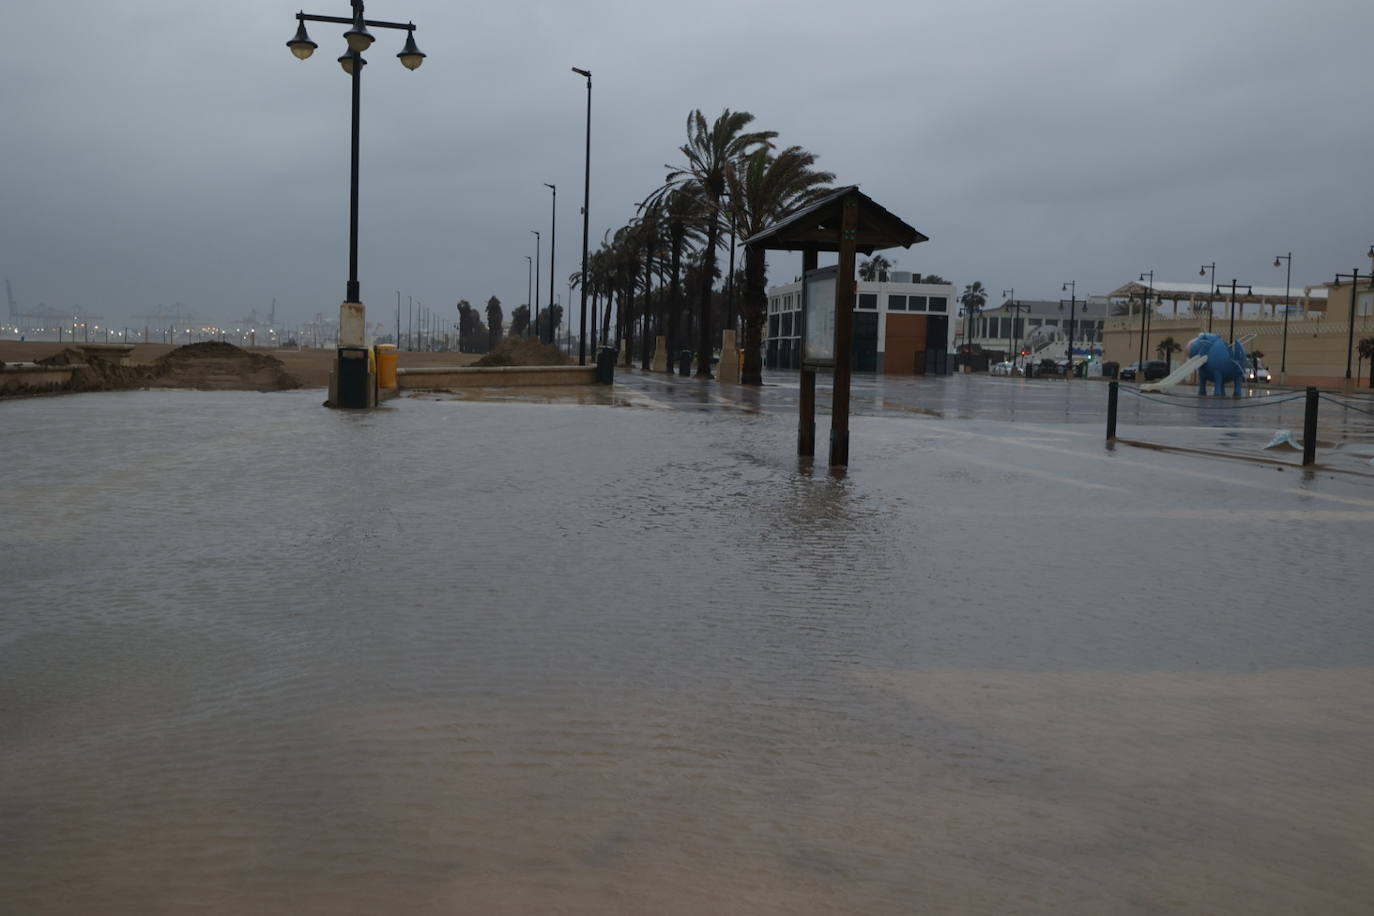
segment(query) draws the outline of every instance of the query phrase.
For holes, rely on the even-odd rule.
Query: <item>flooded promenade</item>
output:
[[[1278,428],[1302,429],[1302,405],[1180,407],[1122,397],[1121,434],[1175,450],[1103,445],[1104,385],[1013,379],[860,380],[856,389],[849,473],[838,477],[795,458],[795,385],[785,376],[761,392],[629,373],[585,403],[405,397],[365,414],[321,409],[322,392],[124,392],[0,402],[0,749],[0,912],[19,914],[452,914],[1367,913],[1374,896],[1374,625],[1367,573],[1374,508],[1374,416],[1323,406],[1323,469],[1304,473],[1293,454],[1260,450]]]

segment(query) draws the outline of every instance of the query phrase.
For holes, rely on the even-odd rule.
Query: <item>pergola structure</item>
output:
[[[1227,282],[1214,287],[1211,283],[1161,281],[1150,284],[1144,281],[1132,281],[1106,294],[1109,300],[1139,301],[1147,295],[1157,303],[1172,303],[1172,314],[1178,316],[1180,303],[1186,303],[1188,315],[1208,314],[1216,302],[1229,306],[1232,297],[1231,284]],[[1324,286],[1294,288],[1290,291],[1280,287],[1268,287],[1239,284],[1233,300],[1240,306],[1255,304],[1269,308],[1272,316],[1277,317],[1285,305],[1298,306],[1303,313],[1325,310],[1326,290]]]
[[[803,276],[817,268],[819,252],[838,252],[838,275],[835,290],[832,415],[829,465],[836,468],[848,465],[850,383],[853,313],[856,302],[856,255],[894,247],[908,248],[929,238],[859,191],[857,185],[839,188],[743,242],[746,248],[803,252]],[[815,456],[815,378],[818,364],[804,362],[802,366],[798,450],[800,456]]]

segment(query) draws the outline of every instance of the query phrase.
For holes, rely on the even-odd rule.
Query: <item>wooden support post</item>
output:
[[[798,441],[798,455],[804,457],[815,457],[815,393],[816,371],[804,365],[800,373],[800,391]],[[818,252],[814,249],[805,249],[802,256],[803,285],[806,281],[806,274],[818,267]]]
[[[815,410],[816,402],[815,393],[816,373],[814,369],[803,368],[800,373],[800,411],[798,433],[798,456],[815,457]]]
[[[841,222],[841,234],[836,289],[832,417],[829,464],[833,467],[844,467],[848,465],[852,321],[856,290],[855,272],[858,202],[851,197],[844,201]]]

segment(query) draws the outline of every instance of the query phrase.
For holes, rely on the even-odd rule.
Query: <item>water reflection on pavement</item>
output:
[[[0,905],[9,913],[1040,913],[1361,913],[1373,896],[1374,627],[1361,583],[1374,491],[1364,475],[1103,444],[1101,387],[1006,380],[863,380],[856,391],[850,473],[840,478],[795,458],[795,396],[784,380],[761,391],[627,373],[612,390],[492,402],[498,395],[405,397],[367,414],[320,410],[318,393],[131,392],[0,403],[6,526],[0,534]],[[1129,424],[1137,437],[1246,455],[1273,421],[1301,428],[1301,410],[1226,429],[1162,421],[1167,406],[1143,401]]]

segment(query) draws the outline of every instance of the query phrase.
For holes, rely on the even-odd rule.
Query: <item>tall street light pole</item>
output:
[[[532,330],[526,335],[532,337],[537,336],[537,328],[539,308],[539,297],[540,293],[539,286],[540,241],[541,237],[538,230],[529,230],[536,236],[536,253],[534,259],[534,276],[532,324]]]
[[[1007,302],[1014,302],[1014,288],[1011,289],[1003,290],[1001,294]],[[1013,352],[1008,352],[1014,367],[1017,361],[1017,355]]]
[[[1147,291],[1142,304],[1142,325],[1139,364],[1145,363],[1147,349],[1146,344],[1146,337],[1148,333],[1147,324],[1147,315],[1150,308],[1150,301],[1153,296],[1153,279],[1154,271],[1152,270],[1140,274],[1139,279],[1147,282]],[[1136,373],[1143,377],[1144,373],[1143,365],[1139,365]]]
[[[1280,385],[1286,385],[1286,348],[1288,332],[1289,318],[1291,307],[1290,299],[1291,281],[1291,260],[1292,256],[1291,251],[1287,254],[1275,256],[1273,267],[1280,267],[1280,260],[1285,261],[1287,266],[1285,290],[1285,308],[1282,335],[1280,377]]]
[[[1246,287],[1247,293],[1252,294],[1254,289],[1249,285],[1245,284],[1240,284],[1233,278],[1230,287],[1231,292],[1229,302],[1229,339],[1231,343],[1235,343],[1235,335],[1234,330],[1236,298],[1237,287],[1242,285]]]
[[[344,71],[350,75],[352,84],[349,267],[345,301],[341,304],[338,342],[339,354],[336,358],[336,378],[339,382],[336,407],[367,407],[366,386],[358,386],[362,391],[343,385],[343,354],[345,349],[366,346],[365,310],[361,301],[357,267],[358,260],[360,80],[365,60],[361,55],[375,41],[367,27],[405,30],[408,37],[398,59],[408,70],[418,69],[426,55],[414,44],[414,23],[400,23],[365,19],[363,0],[351,0],[353,14],[350,18],[297,13],[298,31],[286,45],[299,60],[307,60],[319,46],[308,36],[305,21],[345,24],[351,27],[343,34],[348,48],[338,60]]]
[[[1199,276],[1206,276],[1209,269],[1211,273],[1211,286],[1213,290],[1217,289],[1216,284],[1215,275],[1216,263],[1201,265],[1199,272]],[[1212,333],[1213,301],[1211,298],[1212,293],[1209,293],[1208,312],[1208,323],[1207,332]]]
[[[590,139],[591,129],[592,74],[590,70],[573,67],[572,72],[586,77],[587,100],[586,135],[584,175],[584,202],[582,207],[583,229],[581,280],[580,284],[581,292],[579,352],[579,365],[586,365],[586,332],[588,250],[589,224]]]
[[[1020,329],[1017,325],[1022,313],[1030,311],[1032,307],[1019,303],[1014,298],[1006,304],[1007,310],[1011,313],[1009,335],[1013,340],[1012,350],[1013,354],[1013,365],[1019,353],[1019,345]],[[1023,365],[1023,372],[1028,368]]]
[[[533,260],[531,256],[525,255],[527,262],[527,301],[526,305],[527,311],[527,322],[530,309],[530,303],[533,293]]]
[[[1076,281],[1069,281],[1061,286],[1061,292],[1067,290],[1071,292],[1071,314],[1069,326],[1069,336],[1067,353],[1068,369],[1066,377],[1072,378],[1074,367],[1073,355],[1076,315]]]
[[[550,328],[547,342],[543,340],[542,331],[540,336],[541,342],[555,344],[554,314],[552,308],[554,303],[556,226],[556,185],[549,183],[543,183],[551,190],[552,194],[551,227],[550,271],[549,314],[548,312]]]
[[[1337,273],[1334,285],[1340,288],[1342,280],[1349,279],[1352,285],[1348,315],[1348,333],[1347,356],[1345,375],[1348,388],[1352,377],[1351,369],[1354,346],[1353,333],[1358,301],[1360,273],[1358,267],[1348,274]],[[1367,273],[1365,279],[1374,285],[1374,281]],[[1370,258],[1374,258],[1374,246],[1371,246]]]

